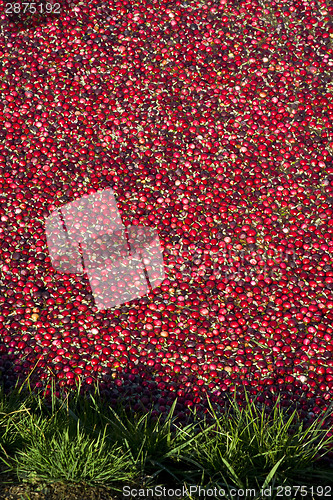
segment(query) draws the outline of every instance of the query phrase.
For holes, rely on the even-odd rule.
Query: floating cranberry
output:
[[[78,4],[74,8],[75,16],[69,17],[65,8],[58,16],[5,20],[2,45],[12,50],[0,53],[3,102],[0,106],[0,184],[3,194],[0,198],[1,269],[2,273],[0,331],[1,349],[11,357],[9,363],[28,355],[30,364],[13,367],[23,378],[41,355],[34,381],[41,388],[53,370],[61,387],[70,389],[80,374],[87,390],[98,380],[125,395],[124,379],[131,385],[140,378],[151,385],[149,395],[160,401],[160,412],[171,407],[173,383],[182,386],[181,408],[203,402],[206,392],[215,392],[216,401],[246,384],[253,395],[260,390],[263,405],[272,403],[278,387],[287,401],[301,399],[301,391],[317,399],[315,415],[326,402],[332,357],[333,273],[330,264],[332,257],[332,142],[330,134],[329,82],[332,54],[316,41],[329,39],[330,25],[322,24],[320,10],[313,8],[309,19],[304,5],[293,6],[293,21],[298,31],[297,47],[288,41],[290,35],[283,22],[273,27],[266,11],[249,1],[246,20],[240,6],[224,6],[224,15],[213,20],[207,15],[208,6],[198,2],[195,9],[168,7],[168,25],[162,8],[149,9],[153,22],[140,28],[125,2],[121,7],[122,24],[108,18],[93,5],[89,11]],[[113,185],[124,224],[157,227],[169,276],[148,294],[111,310],[98,311],[85,276],[59,273],[51,265],[44,228],[45,218],[60,206]],[[254,32],[250,17],[261,14],[261,31]],[[278,18],[290,13],[273,4],[272,13]],[[177,43],[170,46],[170,35],[179,26]],[[317,20],[318,38],[308,34]],[[137,401],[147,402],[137,387]],[[81,50],[71,50],[78,39]],[[153,50],[145,41],[153,39]]]

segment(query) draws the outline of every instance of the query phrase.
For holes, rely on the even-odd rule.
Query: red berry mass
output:
[[[9,9],[3,0],[0,5],[0,367],[7,388],[30,375],[30,383],[37,388],[49,388],[53,379],[59,388],[74,386],[79,379],[88,390],[96,380],[111,402],[120,396],[135,397],[138,406],[153,401],[158,411],[165,412],[177,398],[177,411],[205,403],[207,393],[215,403],[234,393],[243,402],[245,390],[269,408],[280,394],[285,406],[298,402],[304,415],[320,413],[330,402],[333,384],[333,5],[326,1],[202,0],[51,1],[60,5],[48,13],[39,0],[37,12]],[[156,229],[161,245],[166,276],[163,282],[143,296],[103,311],[97,308],[87,275],[63,273],[52,266],[45,231],[45,221],[54,211],[82,197],[112,188],[123,225]]]

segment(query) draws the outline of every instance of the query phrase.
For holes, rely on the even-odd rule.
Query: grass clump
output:
[[[241,408],[234,399],[225,413],[218,416],[210,404],[210,412],[214,419],[215,423],[212,428],[206,428],[201,425],[201,430],[195,443],[195,449],[194,456],[200,463],[210,483],[222,486],[236,486],[240,488],[255,488],[259,490],[268,486],[284,485],[292,486],[296,484],[312,486],[314,484],[333,484],[333,469],[329,467],[325,469],[320,463],[320,459],[326,456],[332,446],[333,438],[328,436],[323,424],[331,412],[327,412],[326,416],[317,419],[306,427],[304,422],[299,417],[296,410],[287,414],[278,399],[270,413],[258,408],[255,400],[250,402],[247,397],[246,406]]]
[[[324,428],[326,418],[332,416],[330,411],[307,425],[299,417],[296,410],[287,412],[277,401],[270,412],[260,408],[256,400],[246,399],[246,404],[241,408],[235,399],[231,400],[222,411],[217,412],[209,401],[208,416],[200,418],[194,413],[190,417],[191,423],[180,424],[174,413],[176,402],[171,407],[168,414],[155,417],[153,412],[137,412],[125,410],[125,404],[112,409],[96,390],[95,394],[83,395],[78,387],[77,392],[56,397],[54,390],[48,400],[43,394],[36,394],[31,391],[12,391],[8,396],[0,391],[0,458],[2,469],[12,481],[30,484],[66,484],[68,488],[80,485],[108,488],[117,497],[124,486],[139,488],[161,485],[173,488],[194,486],[223,488],[230,497],[231,488],[254,488],[258,499],[262,488],[271,487],[273,496],[277,494],[277,486],[312,485],[333,484],[333,469],[330,464],[320,460],[330,457],[333,439]]]
[[[77,483],[82,483],[92,486],[99,485],[115,487],[116,483],[132,481],[133,475],[131,470],[129,457],[118,447],[111,447],[105,438],[105,431],[96,438],[89,437],[77,424],[75,433],[70,425],[62,429],[57,429],[56,433],[46,435],[42,432],[35,434],[26,447],[25,451],[19,451],[14,458],[18,479],[26,481],[33,481]]]

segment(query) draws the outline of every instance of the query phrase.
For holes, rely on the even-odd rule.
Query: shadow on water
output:
[[[4,342],[0,342],[0,384],[3,388],[5,393],[9,392],[15,386],[17,378],[17,374],[15,371],[15,356],[8,353],[8,347]]]

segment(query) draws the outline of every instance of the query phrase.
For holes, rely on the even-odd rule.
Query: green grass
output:
[[[220,485],[232,485],[241,488],[255,487],[259,489],[272,485],[312,484],[317,481],[322,484],[333,480],[333,470],[326,471],[317,469],[314,464],[315,460],[325,455],[333,439],[327,438],[322,426],[322,419],[318,419],[305,429],[304,424],[299,418],[296,410],[287,415],[277,402],[269,415],[255,405],[255,400],[251,403],[247,400],[246,408],[240,408],[234,400],[225,414],[218,415],[210,408],[216,423],[213,429],[202,428],[197,440],[194,456],[199,457],[204,470],[209,471],[210,480]]]
[[[209,412],[205,418],[192,414],[189,423],[180,425],[174,415],[175,403],[167,414],[154,418],[152,412],[138,413],[127,411],[120,405],[116,408],[109,407],[96,390],[94,395],[82,395],[79,386],[76,392],[58,397],[52,392],[51,398],[46,399],[43,394],[35,394],[30,390],[14,390],[8,395],[0,391],[0,458],[7,481],[26,483],[31,485],[61,483],[67,485],[80,485],[109,488],[114,498],[118,497],[124,485],[134,488],[145,488],[163,485],[169,488],[195,485],[226,490],[226,498],[232,498],[230,488],[254,488],[259,499],[261,488],[272,487],[272,498],[277,498],[276,486],[317,485],[333,484],[333,468],[318,459],[326,457],[332,447],[333,437],[328,437],[324,425],[325,419],[331,415],[329,411],[307,426],[299,418],[296,411],[287,413],[277,402],[271,412],[262,410],[256,401],[247,401],[245,407],[240,408],[235,400],[231,400],[222,412],[217,413],[209,403]]]

